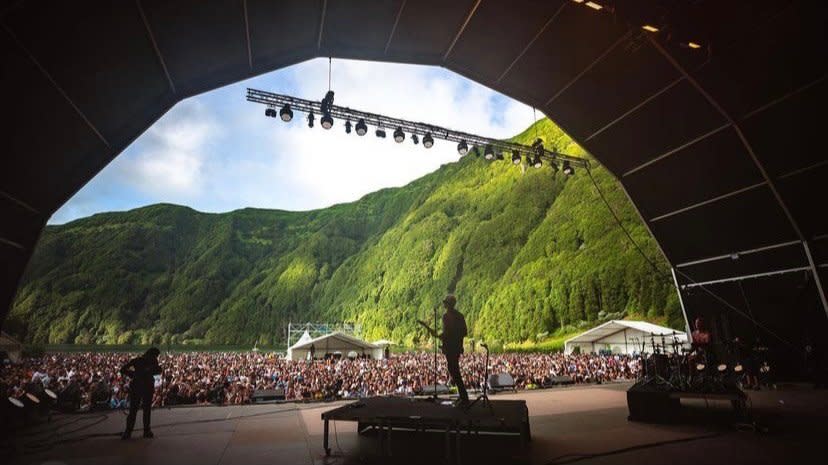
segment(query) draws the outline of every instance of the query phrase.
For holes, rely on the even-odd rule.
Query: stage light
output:
[[[725,364],[720,364],[717,367],[717,369],[719,372],[723,372],[727,370],[727,365]]]
[[[734,366],[734,372],[739,373],[741,373],[743,370],[743,366],[740,364],[738,364]]]
[[[564,160],[562,163],[562,169],[563,173],[569,176],[573,175],[574,173],[574,168],[573,168],[568,160]]]
[[[696,365],[696,370],[701,372],[705,370],[706,366],[705,364],[700,363]]]
[[[386,133],[385,132],[382,128],[378,128],[375,132],[376,137],[380,138],[384,138],[386,137]]]
[[[368,129],[364,119],[359,119],[355,127],[356,133],[360,136],[364,136],[367,132]]]
[[[281,109],[279,112],[279,115],[282,121],[286,122],[290,122],[293,118],[293,113],[291,109],[289,104],[285,104]]]
[[[487,145],[485,148],[484,153],[484,158],[487,160],[492,160],[495,158],[493,149],[491,145]]]
[[[400,127],[399,127],[394,131],[393,135],[395,142],[399,143],[403,142],[405,138],[405,134],[404,133]]]
[[[584,3],[585,0],[572,0],[576,3]]]
[[[416,145],[419,144],[419,138],[416,134],[412,134],[411,137],[412,142]]]
[[[462,156],[465,156],[468,152],[468,146],[465,140],[462,140],[462,141],[458,143],[457,148],[458,153]]]
[[[589,7],[595,10],[600,10],[604,7],[603,6],[597,3],[591,1],[587,1],[586,4]]]
[[[345,124],[345,129],[347,134],[350,134],[352,129],[352,125],[350,121],[348,119]]]
[[[553,160],[549,162],[550,167],[554,173],[559,172],[559,168],[557,164],[554,160]]]
[[[537,169],[541,168],[542,166],[542,161],[540,156],[536,154],[532,162],[533,167]]]
[[[697,43],[691,41],[687,43],[688,47],[692,49],[697,49],[701,48],[701,45]]]
[[[515,149],[512,153],[512,163],[515,165],[519,165],[521,162],[521,158],[520,153],[516,150]]]
[[[428,149],[429,148],[433,147],[434,143],[434,141],[430,133],[426,133],[426,134],[423,139],[423,146]]]
[[[326,113],[320,118],[321,125],[325,130],[330,129],[333,125],[333,119],[331,115]]]
[[[309,128],[313,128],[314,124],[314,117],[315,119],[313,112],[309,112],[307,119]]]
[[[642,26],[642,30],[643,29],[650,32],[657,32],[660,30],[656,27],[648,24],[646,24]]]
[[[275,110],[272,108],[266,108],[265,112],[265,116],[268,117],[275,117]]]

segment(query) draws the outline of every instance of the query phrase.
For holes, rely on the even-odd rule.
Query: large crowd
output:
[[[160,359],[162,374],[156,378],[153,406],[168,406],[182,404],[250,404],[255,392],[269,390],[283,392],[286,400],[315,400],[383,395],[412,396],[434,382],[434,359],[432,353],[416,352],[393,354],[388,359],[348,358],[307,361],[291,361],[272,353],[248,352],[229,353],[190,352],[163,354]],[[47,390],[55,394],[62,405],[72,410],[81,410],[128,407],[129,379],[120,374],[120,368],[137,354],[120,353],[51,353],[37,358],[27,358],[17,364],[7,364],[0,368],[0,391],[4,397],[21,399],[29,393],[42,393]],[[639,358],[621,355],[573,354],[552,353],[548,354],[497,354],[489,358],[490,373],[510,373],[514,379],[516,389],[531,389],[547,386],[560,376],[569,376],[574,383],[601,383],[635,378],[639,371]],[[484,354],[463,354],[461,368],[466,385],[472,389],[480,388],[485,375]],[[438,359],[437,380],[438,384],[450,384],[443,356]]]

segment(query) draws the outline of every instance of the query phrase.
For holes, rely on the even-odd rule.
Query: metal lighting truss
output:
[[[315,101],[248,88],[246,101],[265,105],[274,112],[275,117],[284,105],[289,105],[291,110],[297,112],[312,113],[318,117],[327,114],[336,119],[350,122],[355,125],[359,120],[364,120],[365,124],[381,129],[394,131],[398,128],[408,135],[416,135],[420,138],[430,135],[434,139],[440,139],[457,143],[464,142],[468,145],[469,154],[476,145],[480,154],[489,144],[496,154],[507,152],[509,157],[514,152],[527,156],[540,155],[542,159],[548,162],[567,162],[572,166],[589,169],[589,160],[560,153],[543,148],[542,153],[536,147],[482,136],[454,130],[430,124],[405,120]],[[329,111],[323,112],[323,106],[327,106]]]

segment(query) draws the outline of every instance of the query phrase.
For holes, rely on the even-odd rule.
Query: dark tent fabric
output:
[[[616,175],[675,269],[679,286],[704,283],[729,305],[692,286],[683,298],[688,316],[711,311],[747,325],[730,306],[746,311],[748,305],[760,326],[799,345],[808,335],[825,332],[826,311],[822,289],[828,274],[828,218],[820,204],[828,195],[828,164],[819,115],[828,102],[828,55],[825,2],[770,0],[746,1],[595,0],[601,10],[570,0],[454,0],[282,0],[163,0],[58,2],[33,0],[6,2],[0,8],[5,149],[0,164],[0,259],[4,264],[0,281],[0,308],[4,319],[42,228],[52,213],[165,112],[183,98],[315,57],[337,57],[426,64],[444,67],[542,110]],[[662,28],[657,34],[641,29],[644,23]]]

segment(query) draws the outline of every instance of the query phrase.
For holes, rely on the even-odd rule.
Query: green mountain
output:
[[[31,343],[137,343],[278,344],[288,321],[347,321],[360,323],[367,338],[387,337],[414,346],[425,337],[415,320],[427,317],[448,291],[456,294],[474,336],[502,342],[528,340],[538,334],[568,329],[627,314],[682,327],[676,295],[665,275],[670,270],[615,179],[595,162],[592,173],[634,238],[661,269],[657,274],[631,245],[601,201],[586,172],[568,178],[562,174],[467,156],[403,187],[377,191],[357,201],[308,212],[248,209],[221,214],[204,214],[185,207],[160,204],[125,212],[101,214],[45,229],[23,280],[5,328]],[[585,152],[546,119],[514,139],[528,144],[539,133],[548,147],[583,157]]]

